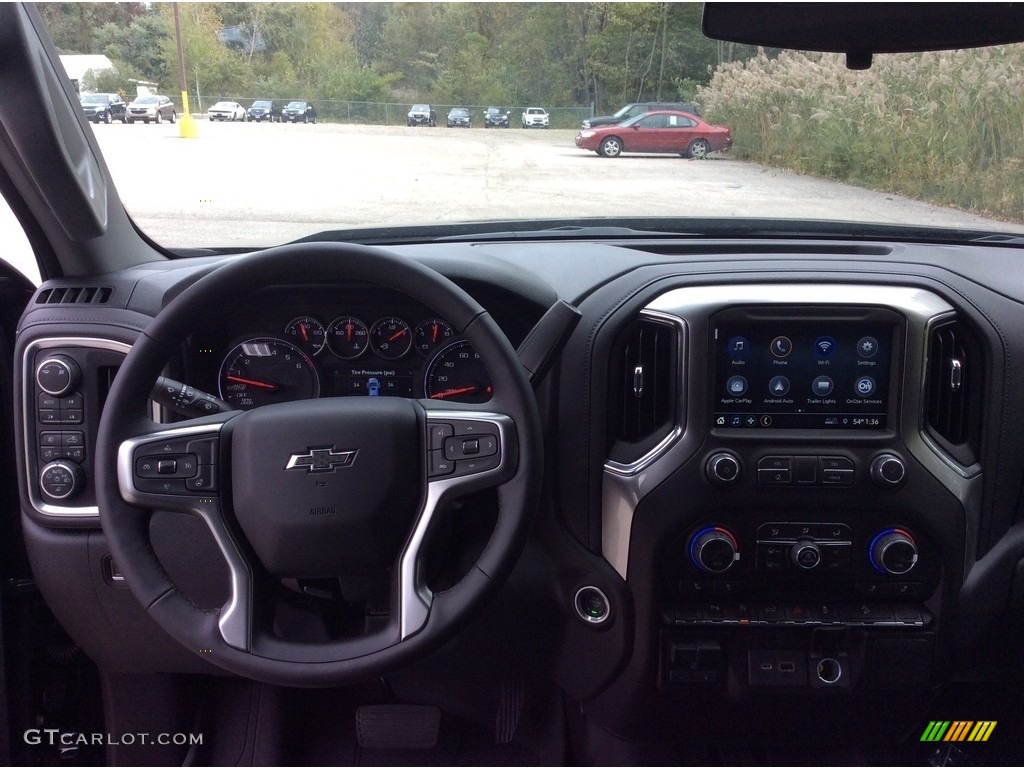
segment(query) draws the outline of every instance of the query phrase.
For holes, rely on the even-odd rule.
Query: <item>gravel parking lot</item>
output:
[[[179,246],[243,246],[279,243],[321,230],[365,226],[385,226],[479,219],[600,217],[606,215],[817,218],[972,227],[1018,232],[1022,228],[890,195],[781,172],[724,155],[697,162],[672,155],[627,155],[610,160],[575,147],[571,130],[413,128],[335,124],[198,123],[198,139],[180,139],[178,125],[92,125],[128,210],[158,242]]]

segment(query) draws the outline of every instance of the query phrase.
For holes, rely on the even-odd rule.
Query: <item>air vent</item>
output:
[[[963,323],[953,322],[933,328],[930,335],[925,409],[927,430],[960,463],[967,465],[975,462],[978,432],[981,419],[981,387],[980,382],[982,367],[980,348]]]
[[[77,286],[79,287],[67,287],[47,288],[40,291],[36,299],[36,305],[101,305],[109,302],[113,289],[109,287]]]
[[[621,463],[634,461],[648,451],[671,431],[675,422],[679,388],[678,369],[680,330],[673,324],[646,319],[637,320],[629,329],[621,345],[610,383],[611,395],[609,402],[612,408],[610,419],[612,445],[610,458]]]

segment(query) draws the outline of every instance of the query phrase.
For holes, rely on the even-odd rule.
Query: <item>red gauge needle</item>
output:
[[[431,399],[442,399],[459,395],[472,393],[477,391],[478,387],[476,385],[456,388],[436,393],[431,395]]]
[[[300,324],[301,335],[302,335],[304,341],[308,343],[309,341],[309,328],[308,324]]]
[[[277,385],[227,374],[226,379],[232,382],[243,384],[273,391],[277,391],[279,388]]]
[[[354,326],[351,322],[345,325],[346,333],[346,340],[351,341],[353,336],[353,332]]]
[[[390,337],[389,337],[388,341],[391,342],[395,341],[399,339],[406,333],[406,329],[402,329],[394,334]]]
[[[432,329],[432,340],[431,338],[432,343],[436,343],[438,339],[439,333],[439,323],[434,323]]]

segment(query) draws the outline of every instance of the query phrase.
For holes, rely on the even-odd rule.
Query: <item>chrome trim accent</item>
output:
[[[923,387],[927,366],[927,339],[932,324],[955,315],[954,307],[932,291],[912,287],[840,283],[774,284],[752,283],[746,284],[684,287],[667,291],[650,302],[639,314],[670,319],[688,330],[681,362],[683,373],[709,357],[708,341],[693,329],[704,327],[712,314],[727,307],[756,305],[773,306],[871,306],[898,311],[907,321],[902,385],[895,427],[910,453],[960,501],[967,499],[973,481],[980,473],[980,467],[963,468],[934,444],[923,431]],[[607,460],[603,478],[602,543],[604,556],[622,577],[627,578],[629,542],[635,509],[645,496],[696,453],[710,427],[703,423],[704,402],[688,397],[682,403],[681,417],[676,427],[677,437],[664,441],[642,459],[627,467]],[[681,394],[688,395],[688,380]]]
[[[488,487],[495,480],[501,479],[507,467],[506,454],[512,420],[504,414],[479,411],[427,410],[426,421],[446,421],[451,420],[484,422],[497,427],[500,443],[499,462],[496,467],[473,474],[457,477],[428,478],[426,494],[411,535],[399,559],[399,598],[400,640],[404,640],[422,629],[428,618],[433,595],[419,579],[419,555],[434,515],[441,504],[464,488],[473,489]]]
[[[34,418],[36,410],[34,400],[34,367],[31,362],[40,350],[81,347],[128,354],[131,348],[129,344],[116,341],[91,337],[76,337],[62,336],[34,340],[25,347],[22,363],[23,378],[22,385],[22,417],[26,487],[32,508],[41,515],[64,518],[81,517],[99,517],[98,506],[73,507],[50,504],[44,501],[38,486],[38,477],[32,471],[38,468],[38,429]]]
[[[175,503],[160,507],[157,496],[138,491],[134,485],[133,457],[136,449],[149,443],[193,437],[219,437],[223,424],[208,424],[169,429],[126,440],[119,446],[117,462],[118,485],[124,501],[137,506],[174,511],[185,511],[196,515],[206,524],[229,568],[231,584],[231,594],[229,600],[221,609],[218,625],[222,637],[227,644],[247,653],[251,647],[250,629],[252,596],[252,571],[236,544],[223,519],[218,495],[208,498],[190,495],[174,496]]]
[[[648,452],[633,462],[623,463],[608,460],[605,465],[606,471],[628,476],[637,474],[659,459],[682,434],[685,427],[687,396],[686,358],[687,352],[687,328],[685,319],[675,315],[643,308],[640,312],[641,319],[675,328],[678,355],[677,374],[679,385],[677,392],[679,410],[677,421],[669,433]]]

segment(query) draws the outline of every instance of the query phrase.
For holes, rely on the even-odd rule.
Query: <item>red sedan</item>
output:
[[[730,128],[710,124],[691,114],[675,111],[656,111],[637,116],[617,125],[581,130],[574,139],[577,147],[593,151],[606,157],[616,157],[625,152],[672,153],[691,158],[702,159],[711,152],[723,150],[733,145]]]

